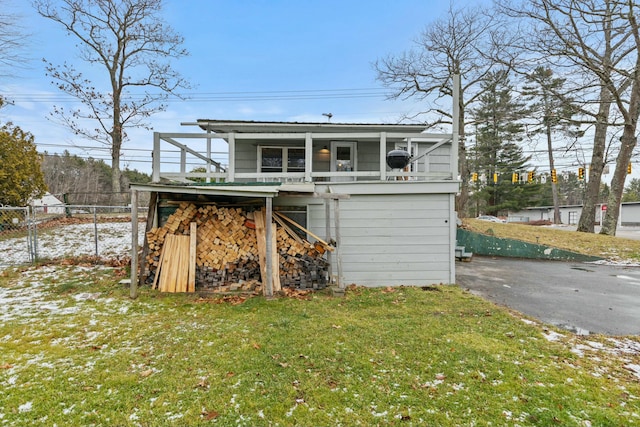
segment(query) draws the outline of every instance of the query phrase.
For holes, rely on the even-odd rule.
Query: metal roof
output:
[[[306,122],[257,121],[199,119],[194,123],[182,123],[182,125],[195,125],[206,131],[210,131],[218,133],[238,132],[267,133],[306,132],[401,132],[421,133],[426,130],[426,125],[422,124],[383,124],[361,123],[336,123],[326,122],[322,123]]]

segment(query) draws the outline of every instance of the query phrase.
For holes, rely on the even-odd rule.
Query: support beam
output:
[[[137,190],[131,190],[131,229],[132,237],[131,260],[131,268],[130,291],[130,298],[135,299],[138,295],[138,275],[137,277],[138,269],[138,194]]]
[[[266,282],[265,280],[266,296],[269,298],[273,297],[273,282],[272,278],[273,274],[273,264],[272,241],[275,237],[272,231],[272,198],[268,197],[267,196],[266,201],[265,230],[266,250],[265,249],[266,259]]]
[[[160,152],[161,152],[160,147],[160,134],[157,132],[153,132],[153,141],[152,164],[152,182],[156,183],[160,182],[160,167],[161,163]]]
[[[331,239],[331,199],[325,198],[324,202],[325,204],[325,240],[330,243]],[[329,280],[333,274],[333,270],[332,253],[331,251],[327,251],[327,261],[330,267],[329,276]]]
[[[336,247],[337,269],[337,278],[338,282],[337,284],[340,289],[345,289],[345,286],[343,278],[342,257],[341,246],[340,217],[340,207],[339,200],[337,197],[334,201],[334,217],[336,241]]]

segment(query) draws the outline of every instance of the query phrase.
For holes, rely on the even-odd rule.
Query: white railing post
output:
[[[153,141],[152,164],[152,182],[156,183],[160,182],[160,165],[161,161],[160,156],[160,135],[158,132],[154,132],[153,135],[154,140]]]
[[[309,131],[305,135],[305,173],[304,182],[311,182],[312,180],[311,174],[312,174],[313,151],[312,150],[312,135]]]
[[[180,172],[183,178],[186,176],[186,151],[185,149],[181,149],[180,162]]]
[[[386,139],[387,135],[386,132],[381,132],[380,135],[380,180],[384,181],[387,179],[386,170]]]
[[[231,132],[228,135],[229,152],[228,157],[229,160],[227,182],[235,182],[235,133]]]

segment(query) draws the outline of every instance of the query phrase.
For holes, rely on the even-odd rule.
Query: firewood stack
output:
[[[148,270],[147,281],[155,284],[163,279],[162,271],[166,262],[166,258],[177,257],[177,254],[162,254],[168,235],[190,235],[192,227],[196,229],[195,272],[195,290],[224,292],[237,290],[258,291],[262,288],[259,245],[253,215],[265,215],[260,210],[253,212],[238,208],[232,208],[209,205],[198,206],[184,201],[161,228],[153,228],[147,233],[148,255],[146,259]],[[321,289],[326,286],[328,263],[323,257],[324,249],[332,249],[318,243],[312,244],[299,236],[294,230],[293,221],[274,212],[277,228],[275,236],[279,264],[273,268],[279,273],[281,287]],[[164,289],[162,283],[157,284],[158,289]],[[184,288],[177,284],[177,292]],[[287,224],[282,218],[292,222]],[[159,267],[161,271],[157,279]]]

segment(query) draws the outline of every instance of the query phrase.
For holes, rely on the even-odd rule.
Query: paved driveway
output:
[[[471,262],[456,262],[456,282],[462,287],[489,300],[506,306],[549,323],[584,334],[591,333],[600,333],[612,335],[640,335],[640,267],[626,267],[573,262],[529,260],[493,257],[474,256]]]

